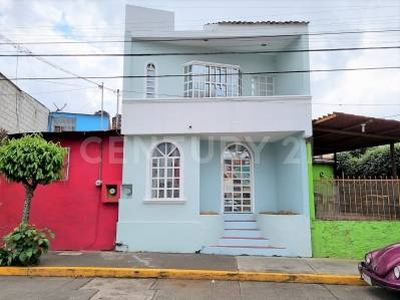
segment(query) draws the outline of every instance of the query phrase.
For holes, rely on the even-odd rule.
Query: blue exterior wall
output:
[[[306,147],[306,143],[304,139],[301,135],[295,135],[284,139],[274,144],[277,165],[276,166],[276,177],[279,178],[276,185],[277,191],[278,204],[277,211],[309,215],[309,204],[307,199],[309,199],[308,186],[307,158]]]
[[[306,95],[310,95],[310,73],[308,72],[309,68],[309,60],[308,51],[304,51],[302,52],[286,52],[276,55],[275,60],[275,70],[281,72],[296,71],[300,71],[304,70],[306,72],[292,73],[282,73],[275,75],[276,78],[275,83],[276,95],[297,95],[301,94]],[[308,36],[304,36],[300,37],[291,43],[287,48],[287,50],[301,50],[308,49]]]
[[[273,143],[252,142],[251,144],[245,144],[253,154],[254,167],[254,174],[253,178],[254,192],[253,196],[255,205],[254,210],[255,213],[264,213],[268,212],[275,213],[282,211],[304,214],[308,214],[308,206],[305,199],[308,199],[307,184],[307,165],[305,159],[306,155],[305,148],[305,142],[300,135],[294,135]],[[222,213],[222,200],[221,157],[223,150],[230,142],[223,142],[217,141],[212,140],[202,140],[200,143],[200,153],[202,161],[200,169],[200,208],[202,212],[211,212]],[[295,188],[288,188],[288,183]]]
[[[308,70],[308,57],[301,52],[296,52],[292,53],[288,53],[264,55],[256,54],[231,55],[227,54],[223,55],[191,55],[126,57],[124,65],[124,75],[144,76],[147,63],[154,63],[156,67],[156,75],[176,74],[183,75],[183,65],[191,61],[201,61],[235,65],[239,65],[243,73],[303,70]],[[272,74],[275,78],[275,95],[309,95],[309,72],[302,73]],[[193,53],[200,52],[209,52],[210,49],[205,48],[182,46],[168,46],[162,43],[152,42],[136,42],[125,45],[127,53],[158,53],[169,52],[178,53],[189,52]],[[160,98],[183,97],[184,85],[184,79],[182,75],[177,77],[156,78],[157,93],[156,97]],[[145,98],[145,78],[124,78],[124,99],[138,99]],[[243,96],[251,96],[251,75],[242,74]],[[305,38],[300,38],[289,46],[293,50],[306,49],[308,48]]]
[[[126,246],[129,251],[193,252],[216,242],[222,235],[223,229],[221,156],[226,146],[234,141],[222,141],[210,138],[206,140],[196,136],[125,136],[124,149],[123,184],[132,185],[133,193],[130,197],[122,195],[119,204],[119,219],[117,227],[117,242]],[[267,235],[279,237],[278,243],[292,240],[292,236],[297,234],[294,228],[284,239],[275,234],[277,229],[272,233],[268,230],[274,220],[281,221],[282,218],[266,218],[262,217],[282,211],[296,213],[298,223],[296,229],[302,230],[302,236],[309,237],[308,217],[307,164],[300,161],[306,154],[304,140],[299,136],[291,136],[275,142],[258,142],[244,143],[252,153],[254,165],[253,181],[255,206],[254,213],[259,214],[260,227]],[[158,143],[168,141],[175,143],[180,148],[182,164],[182,197],[177,201],[168,200],[155,202],[150,200],[150,157],[152,150]],[[309,241],[306,239],[301,249],[302,253],[307,253]],[[292,141],[298,142],[293,149]],[[297,254],[294,247],[291,253]],[[270,224],[265,227],[264,220]],[[288,158],[293,159],[292,164]]]
[[[200,141],[201,168],[200,169],[200,207],[202,212],[208,212],[223,213],[222,202],[222,154],[226,146],[234,142],[232,141],[226,141],[222,142],[214,139],[209,139]],[[254,190],[253,197],[255,204],[254,212],[273,211],[276,209],[275,172],[274,153],[272,144],[263,144],[259,142],[255,142],[250,144],[242,143],[252,152],[253,160],[253,183]]]
[[[221,206],[222,193],[221,188],[222,181],[221,177],[222,175],[221,162],[221,142],[217,141],[214,139],[210,139],[206,140],[201,140],[200,145],[200,156],[201,160],[200,179],[200,212],[208,212],[221,213]]]
[[[207,245],[214,243],[222,235],[223,225],[223,218],[219,215],[210,215],[204,216],[200,215],[200,205],[199,201],[200,195],[200,164],[199,159],[200,147],[199,138],[194,136],[190,137],[169,136],[171,137],[125,136],[124,147],[123,184],[133,185],[133,194],[130,198],[122,195],[119,204],[119,218],[117,226],[117,242],[127,246],[129,251],[193,252],[198,250]],[[181,168],[183,191],[182,201],[163,201],[153,202],[149,201],[150,181],[149,173],[150,167],[150,154],[152,150],[158,143],[169,140],[178,146],[181,152],[182,170]]]
[[[75,131],[93,131],[106,130],[110,128],[109,116],[105,114],[103,116],[103,126],[101,126],[101,115],[87,114],[74,113],[58,112],[50,112],[49,117],[48,127],[48,131],[52,131],[53,125],[54,120],[58,118],[66,118],[75,120]]]

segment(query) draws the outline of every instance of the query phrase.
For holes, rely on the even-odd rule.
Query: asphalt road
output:
[[[264,299],[282,300],[291,299],[336,300],[341,299],[346,300],[361,299],[365,300],[380,299],[400,299],[400,294],[373,287],[325,285],[311,284],[280,283],[245,282],[227,281],[210,281],[157,279],[107,279],[97,278],[93,279],[79,278],[50,278],[36,277],[32,278],[22,277],[0,277],[0,300],[7,300],[19,299],[34,300],[44,299],[53,300],[83,300],[87,299],[98,300],[109,300],[113,299],[124,300],[173,300],[189,300],[206,299],[225,300],[247,299],[251,300]]]

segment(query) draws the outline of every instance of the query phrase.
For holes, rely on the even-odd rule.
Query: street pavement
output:
[[[233,270],[238,271],[261,272],[293,273],[314,274],[351,275],[359,275],[357,267],[358,261],[349,259],[317,258],[299,258],[277,257],[243,256],[234,256],[199,254],[154,253],[145,252],[137,253],[131,253],[107,251],[80,252],[72,251],[66,251],[62,252],[53,251],[43,255],[40,263],[40,267],[53,267],[57,266],[72,267],[102,267],[125,268],[166,269],[214,270],[227,271]]]
[[[356,300],[360,299],[367,300],[393,300],[398,299],[400,294],[382,289],[365,286],[352,286],[288,283],[250,282],[203,280],[142,279],[90,278],[31,277],[15,277],[8,276],[0,278],[0,300],[84,300],[88,299],[95,300],[194,300],[240,300],[256,300],[260,299],[287,300],[297,299],[302,300]]]
[[[223,300],[248,299],[254,300],[261,299],[344,299],[348,300],[359,299],[398,299],[399,295],[380,289],[364,286],[359,277],[357,266],[358,261],[345,259],[317,258],[300,258],[245,256],[231,256],[200,254],[148,253],[130,253],[99,251],[88,252],[66,251],[60,252],[54,251],[42,256],[39,267],[20,268],[22,267],[0,268],[0,300],[19,299],[35,299],[56,300],[60,299],[79,300],[135,299],[154,300],[180,299],[184,300],[211,299]],[[69,273],[72,269],[81,273]],[[239,273],[245,276],[234,277]],[[23,275],[16,277],[11,274]]]

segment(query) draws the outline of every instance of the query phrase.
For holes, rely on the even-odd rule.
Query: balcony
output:
[[[162,135],[185,134],[208,135],[223,135],[251,133],[255,134],[287,132],[304,132],[306,136],[311,136],[311,96],[286,95],[284,96],[265,96],[198,98],[177,98],[155,99],[124,100],[123,106],[122,133],[126,135]]]

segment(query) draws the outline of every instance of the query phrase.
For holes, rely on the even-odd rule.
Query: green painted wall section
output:
[[[349,258],[362,259],[367,251],[374,249],[379,248],[388,244],[400,241],[400,221],[312,221],[312,237],[313,257],[326,257]]]
[[[314,179],[329,178],[334,178],[334,168],[333,164],[326,164],[314,163],[313,166],[313,177]]]
[[[307,165],[308,179],[309,199],[310,216],[311,220],[315,220],[315,206],[314,191],[313,171],[313,166],[312,159],[313,161],[312,154],[312,147],[311,143],[307,141],[306,143],[307,159]]]

